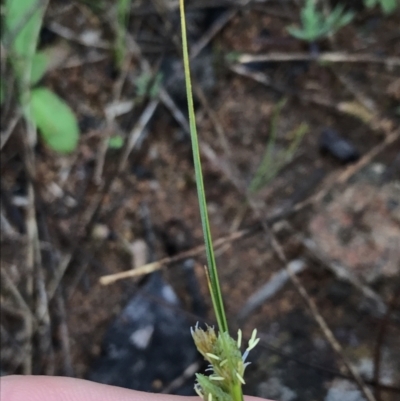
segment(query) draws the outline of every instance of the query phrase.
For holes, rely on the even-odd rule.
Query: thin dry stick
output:
[[[63,256],[55,270],[54,276],[48,285],[48,296],[50,301],[52,300],[57,290],[66,270],[72,259],[72,254],[68,254],[64,256]]]
[[[51,333],[51,321],[49,309],[49,299],[47,294],[43,275],[39,243],[39,239],[36,238],[35,254],[36,278],[35,276],[37,297],[36,304],[36,313],[38,324],[37,333],[39,333],[39,347],[41,355],[46,358],[45,371],[45,375],[54,375],[54,351],[52,346]]]
[[[63,374],[66,376],[73,377],[74,373],[72,361],[71,356],[70,346],[69,331],[67,323],[66,318],[65,302],[60,288],[58,288],[55,297],[55,302],[58,314],[60,321],[58,325],[58,331],[60,339],[61,344],[61,348],[63,356]]]
[[[22,239],[22,235],[17,231],[9,221],[4,213],[3,209],[3,205],[4,204],[0,203],[0,233],[1,237],[0,240],[2,240],[4,235],[6,239],[7,237],[11,239],[17,240],[21,240]]]
[[[371,98],[361,91],[353,81],[348,77],[338,71],[332,67],[331,70],[332,72],[337,78],[340,82],[354,97],[361,104],[373,115],[375,115],[377,110],[376,102]]]
[[[389,317],[395,308],[400,294],[400,287],[397,292],[396,289],[389,303],[386,313],[381,322],[378,332],[374,353],[374,372],[373,377],[375,383],[379,383],[380,379],[381,355],[381,351],[385,335],[389,321]],[[381,401],[380,387],[376,385],[375,390],[375,396],[377,401]]]
[[[21,118],[22,115],[20,111],[17,111],[15,115],[11,120],[9,123],[7,128],[3,134],[3,132],[1,133],[0,142],[0,150],[2,150],[5,145],[10,137]]]
[[[271,78],[264,73],[248,69],[245,65],[236,64],[230,66],[229,69],[237,74],[254,80],[278,92],[288,95],[297,97],[302,102],[309,103],[328,108],[337,113],[353,116],[359,118],[370,127],[373,131],[388,131],[388,127],[391,128],[391,124],[390,120],[379,120],[378,116],[371,113],[364,107],[360,104],[356,109],[352,104],[352,102],[335,102],[327,98],[325,94],[311,94],[298,91],[284,86],[271,80]]]
[[[167,394],[171,393],[175,390],[179,388],[187,381],[193,377],[195,373],[199,371],[202,365],[198,362],[194,362],[186,368],[182,374],[166,386],[160,393]]]
[[[400,66],[400,57],[378,57],[371,54],[348,54],[341,52],[331,52],[321,53],[318,55],[313,55],[309,53],[278,53],[270,52],[272,53],[255,55],[245,54],[240,55],[237,60],[240,63],[244,64],[252,62],[281,62],[304,61],[330,62],[333,63],[373,63],[384,64],[391,67]]]
[[[30,308],[23,297],[18,289],[15,285],[12,280],[9,276],[5,268],[1,268],[0,270],[1,278],[2,278],[1,283],[12,294],[17,304],[22,311],[29,316],[30,319],[35,320],[35,317]]]
[[[245,65],[236,64],[230,66],[229,69],[233,72],[237,74],[251,79],[284,94],[289,95],[295,96],[299,97],[302,101],[316,104],[322,106],[337,110],[337,106],[332,102],[326,99],[326,97],[322,98],[315,96],[316,95],[311,96],[307,94],[302,93],[283,86],[278,83],[273,82],[269,76],[261,72],[248,69]]]
[[[28,207],[26,215],[27,239],[26,262],[26,287],[27,301],[28,305],[33,303],[34,282],[35,260],[35,245],[37,234],[37,227],[35,223],[35,217],[34,198],[33,185],[29,182],[28,189]],[[26,330],[27,338],[25,356],[23,367],[24,374],[28,375],[32,374],[32,351],[33,321],[29,315],[27,315],[26,322]]]
[[[69,41],[75,42],[81,45],[94,48],[103,49],[109,49],[112,47],[109,43],[102,40],[101,39],[94,41],[90,38],[88,39],[84,36],[77,35],[73,30],[67,27],[62,25],[55,21],[51,21],[47,26],[49,30],[50,30],[59,36]]]
[[[372,99],[367,97],[356,85],[349,77],[347,77],[338,70],[335,65],[331,65],[330,70],[336,77],[340,83],[344,86],[365,109],[365,118],[367,122],[373,119],[380,119],[377,115],[377,108],[375,103]],[[331,10],[327,0],[323,0],[325,13],[326,15],[330,14]],[[332,47],[336,52],[337,46],[335,38],[332,34],[329,38]]]
[[[392,144],[400,138],[400,128],[387,134],[383,142],[382,142],[376,146],[363,156],[356,164],[352,165],[339,176],[337,180],[339,184],[343,184],[345,182],[358,171],[369,163],[380,153],[390,145]]]
[[[175,263],[188,258],[202,254],[206,248],[203,244],[194,248],[171,257],[167,257],[155,262],[144,265],[138,268],[129,270],[114,274],[102,276],[99,280],[102,285],[108,285],[125,278],[135,277],[148,274],[161,269],[161,268],[170,264]],[[244,229],[213,241],[214,248],[219,248],[226,244],[244,237],[251,233],[251,229]]]
[[[160,93],[160,99],[164,105],[171,113],[175,119],[181,126],[186,133],[189,133],[189,126],[188,122],[186,118],[180,109],[179,109],[174,101],[167,91],[163,88],[161,88]]]
[[[35,311],[37,326],[34,321],[27,321],[27,327],[30,340],[30,344],[27,348],[26,360],[24,365],[27,370],[32,370],[32,360],[28,369],[28,361],[31,357],[32,350],[32,346],[31,342],[35,329],[39,329],[40,334],[39,343],[42,353],[42,355],[46,355],[47,359],[46,368],[46,374],[52,374],[54,369],[54,355],[51,340],[50,325],[51,321],[48,304],[49,301],[45,286],[43,274],[42,270],[40,244],[38,234],[38,229],[36,215],[34,187],[32,182],[28,182],[28,199],[27,222],[28,244],[27,258],[28,266],[28,290],[29,302],[33,305],[34,301],[33,299],[34,289],[37,294],[35,307]]]
[[[118,170],[121,173],[124,169],[130,153],[135,147],[142,136],[145,128],[155,112],[159,103],[159,99],[152,99],[148,104],[134,127],[129,134],[129,138],[125,147]]]
[[[230,168],[231,164],[222,158],[218,156],[210,146],[205,141],[200,141],[200,148],[203,155],[227,177],[239,192],[243,192],[246,190],[244,182],[238,178],[239,174],[236,168]]]
[[[35,233],[34,242],[35,290],[36,297],[35,301],[35,310],[37,326],[33,328],[39,335],[38,347],[42,356],[46,358],[45,371],[45,375],[54,375],[54,352],[51,339],[51,321],[49,309],[49,300],[46,288],[45,281],[42,269],[42,263],[38,225],[36,217],[36,212],[34,186],[31,181],[28,185],[32,187],[33,195],[33,205],[28,206],[34,208],[34,219],[31,223],[35,226],[34,231]],[[34,161],[34,156],[31,148],[29,148],[27,157]]]
[[[4,285],[6,289],[8,289],[15,299],[17,304],[22,311],[24,316],[25,328],[31,328],[32,335],[39,327],[38,322],[43,320],[43,316],[38,316],[38,317],[34,315],[17,288],[12,281],[5,269],[0,270],[2,280],[1,281],[2,285]],[[46,373],[53,373],[54,367],[54,354],[51,347],[45,350],[45,355],[49,355],[50,358],[46,367]],[[16,367],[21,363],[27,363],[27,347],[26,346],[24,351],[23,349],[20,356],[14,363]],[[46,316],[47,312],[46,310],[41,313]],[[50,354],[47,353],[50,349]]]
[[[200,53],[211,41],[225,26],[228,22],[234,18],[238,11],[234,9],[230,9],[221,15],[204,34],[191,48],[190,53],[190,59],[193,59],[199,55]]]
[[[237,315],[238,320],[242,320],[246,318],[257,308],[264,304],[268,300],[276,295],[285,285],[289,278],[287,271],[283,268],[278,271],[271,276],[269,280],[253,293],[247,300],[244,305],[240,310]],[[289,264],[288,268],[292,270],[294,274],[298,274],[304,271],[307,266],[305,265],[304,261],[300,260],[292,260]]]
[[[106,118],[106,127],[100,145],[97,156],[96,165],[94,175],[94,181],[97,185],[101,184],[106,155],[109,145],[109,140],[111,136],[113,129],[116,117],[114,113],[109,113],[105,112]],[[114,84],[113,89],[113,102],[118,102],[120,99],[123,85],[127,77],[130,68],[131,58],[128,53],[123,63],[122,68],[118,78]]]
[[[41,335],[39,339],[41,349],[49,358],[47,367],[50,370],[46,373],[52,373],[53,357],[52,343],[51,345],[49,302],[42,273],[41,254],[40,243],[36,215],[35,192],[34,183],[36,174],[35,157],[33,149],[36,142],[36,128],[31,120],[27,120],[27,135],[24,141],[24,159],[25,167],[29,180],[27,187],[27,194],[28,202],[26,214],[27,240],[27,278],[26,283],[27,303],[35,306],[35,310],[37,327],[34,326],[34,321],[27,320],[26,325],[28,338],[27,342],[26,357],[24,363],[24,371],[32,372],[32,339],[35,329],[45,328],[39,331]],[[36,304],[34,302],[34,297],[35,289],[37,296]]]

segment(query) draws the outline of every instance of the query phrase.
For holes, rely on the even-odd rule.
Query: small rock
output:
[[[108,238],[110,234],[110,230],[108,226],[107,225],[98,223],[99,224],[95,224],[92,230],[91,237],[95,240],[103,240],[108,239]]]
[[[130,299],[128,303],[106,332],[100,356],[94,360],[88,375],[88,379],[93,381],[148,392],[159,391],[181,376],[187,367],[198,361],[199,356],[193,342],[189,329],[192,322],[188,321],[185,315],[179,312],[180,303],[174,291],[162,278],[161,273],[157,272],[151,276],[146,284]],[[193,386],[193,380],[190,379],[174,390],[175,395],[194,395]]]
[[[364,398],[360,391],[354,384],[346,380],[339,379],[334,381],[333,386],[329,389],[324,401],[364,401]]]
[[[334,190],[331,194],[331,199],[318,210],[311,220],[310,225],[310,231],[318,249],[325,254],[328,259],[344,266],[353,274],[370,283],[382,278],[396,277],[400,270],[400,230],[397,222],[400,218],[400,207],[396,205],[396,200],[400,198],[400,188],[393,182],[378,186],[369,183],[375,181],[369,173],[364,172],[354,177],[355,182],[344,190]]]
[[[339,161],[343,163],[348,163],[356,161],[360,157],[359,153],[353,145],[353,144],[339,135],[338,132],[329,128],[322,131],[320,138],[319,145],[321,152],[329,154]]]

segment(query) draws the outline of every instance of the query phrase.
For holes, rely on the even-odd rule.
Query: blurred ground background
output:
[[[332,37],[318,41],[316,50],[287,34],[286,27],[299,22],[300,1],[216,1],[187,1],[197,115],[208,204],[214,239],[226,238],[216,249],[223,291],[232,331],[241,326],[247,339],[256,326],[261,339],[248,370],[245,393],[283,401],[322,400],[360,401],[365,399],[339,355],[335,353],[299,293],[288,278],[285,267],[292,268],[343,349],[343,353],[379,401],[399,400],[400,394],[400,36],[400,13],[384,16],[378,9],[366,10],[359,1],[342,1],[357,13],[353,21]],[[115,4],[107,1],[50,1],[47,9],[40,35],[39,49],[46,49],[55,61],[39,84],[52,89],[68,103],[77,116],[81,133],[77,149],[70,155],[55,154],[40,138],[34,149],[34,174],[27,159],[26,127],[18,111],[14,79],[6,61],[6,49],[2,47],[2,80],[7,84],[1,124],[1,373],[66,375],[119,384],[109,375],[121,368],[109,345],[125,349],[137,327],[119,330],[127,319],[140,325],[139,310],[150,302],[154,328],[158,318],[177,327],[173,333],[161,332],[157,341],[151,331],[134,343],[124,360],[127,387],[134,387],[134,375],[146,370],[149,377],[147,391],[191,393],[194,369],[204,368],[197,356],[181,357],[161,352],[146,353],[148,348],[174,346],[187,356],[193,352],[185,337],[196,321],[214,322],[204,275],[204,252],[189,253],[203,243],[187,124],[184,85],[178,47],[180,34],[178,4],[174,1],[132,1],[129,14],[126,53],[120,68],[115,64]],[[160,275],[130,277],[104,286],[98,282],[102,276],[125,271],[162,258],[178,255],[174,263],[164,263]],[[280,167],[254,191],[248,191],[269,146],[269,168]],[[157,366],[178,367],[169,382],[150,369]],[[299,127],[307,127],[298,147],[285,158]],[[338,62],[321,62],[318,58],[329,52],[341,56]],[[139,351],[144,364],[132,370]]]

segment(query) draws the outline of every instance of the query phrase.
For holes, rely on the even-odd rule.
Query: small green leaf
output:
[[[303,8],[302,8],[300,17],[302,24],[302,28],[296,28],[291,26],[287,28],[288,32],[293,36],[299,39],[311,42],[324,37],[335,33],[342,27],[348,24],[352,19],[354,15],[350,12],[345,12],[343,6],[338,5],[326,16],[317,9],[317,2],[314,0],[307,0]],[[385,0],[389,2],[393,0]]]
[[[313,38],[303,30],[300,29],[293,26],[288,26],[287,29],[288,33],[297,39],[308,41],[311,41]]]
[[[240,52],[236,51],[231,51],[225,55],[225,59],[227,63],[233,63],[237,62],[241,54]]]
[[[31,91],[31,109],[32,117],[37,126],[40,130],[42,137],[49,147],[58,152],[63,153],[69,153],[76,149],[79,137],[79,130],[76,118],[72,110],[64,101],[51,91],[45,88],[37,88]]]
[[[150,84],[152,77],[153,76],[149,73],[145,72],[141,74],[140,74],[137,79],[135,84],[137,92],[137,96],[141,97],[147,94],[149,84]]]
[[[44,75],[46,72],[48,66],[49,60],[49,58],[47,54],[43,52],[37,52],[33,57],[32,61],[31,78],[31,84],[33,85],[40,81],[40,80]]]
[[[121,149],[124,144],[124,140],[122,136],[121,135],[117,135],[110,138],[108,144],[109,148],[114,149]]]
[[[378,0],[364,0],[364,5],[368,8],[373,8],[376,4],[377,6]]]
[[[229,393],[226,392],[213,382],[207,376],[200,374],[196,374],[196,378],[199,386],[204,396],[203,399],[205,400],[209,400],[209,394],[213,395],[212,396],[211,400],[220,401],[232,401],[232,398]]]
[[[381,7],[384,14],[387,15],[391,14],[393,12],[399,7],[400,3],[396,0],[364,0],[364,5],[368,8],[370,9],[380,4]]]
[[[157,97],[159,93],[161,84],[162,84],[163,77],[162,73],[158,73],[155,78],[153,83],[149,91],[149,95],[151,99],[153,99]]]
[[[13,53],[13,64],[17,75],[20,79],[29,72],[31,60],[35,53],[38,38],[42,22],[44,12],[44,8],[38,0],[6,0],[5,31],[7,35],[11,35],[12,43],[11,49]],[[35,9],[36,6],[36,10],[31,15],[31,10]]]
[[[157,97],[162,80],[163,77],[161,73],[159,73],[155,76],[149,73],[145,72],[138,76],[136,83],[137,96],[142,97],[148,94],[151,99]]]
[[[127,46],[126,41],[126,33],[129,19],[130,11],[131,0],[118,0],[117,5],[117,14],[116,29],[115,50],[115,54],[117,65],[121,68],[125,58]]]
[[[388,15],[395,11],[399,6],[399,4],[398,0],[381,0],[381,6],[384,14]]]

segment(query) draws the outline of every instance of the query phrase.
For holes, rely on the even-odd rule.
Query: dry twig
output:
[[[148,274],[161,269],[163,267],[203,253],[205,249],[205,245],[201,245],[194,248],[171,257],[167,257],[162,259],[131,270],[124,271],[119,273],[103,276],[99,280],[102,285],[108,285],[125,278],[135,277]],[[213,242],[214,247],[217,249],[226,244],[244,237],[250,233],[251,229],[244,229],[231,234],[225,237],[221,237]]]
[[[395,289],[395,291],[390,302],[385,315],[382,320],[378,332],[374,353],[374,371],[373,378],[375,383],[380,383],[381,352],[383,343],[389,320],[391,314],[394,310],[400,296],[400,288],[397,288],[397,293]],[[381,401],[381,394],[379,385],[375,389],[375,396],[377,401]]]
[[[3,132],[1,133],[0,142],[0,150],[2,150],[5,145],[10,137],[21,118],[21,114],[20,112],[16,112],[15,116],[11,119],[9,123],[7,128],[3,134]]]
[[[304,61],[316,61],[322,63],[326,62],[329,63],[374,63],[383,64],[390,67],[400,66],[400,57],[378,57],[371,54],[349,54],[341,52],[331,52],[321,53],[317,55],[314,55],[310,53],[276,53],[272,52],[267,54],[260,54],[256,55],[244,54],[240,55],[237,59],[238,62],[244,64],[252,62],[281,62]]]

